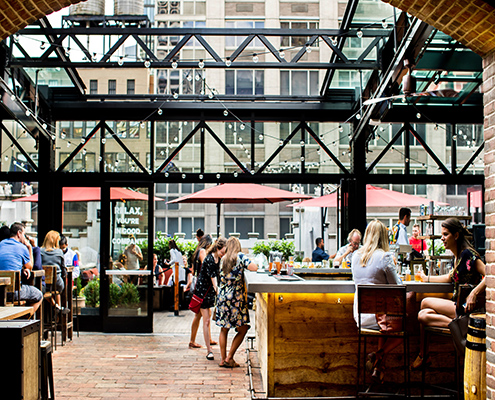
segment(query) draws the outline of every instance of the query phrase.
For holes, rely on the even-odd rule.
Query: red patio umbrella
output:
[[[62,201],[65,202],[92,201],[100,201],[101,197],[100,191],[100,187],[64,187],[62,191]],[[114,201],[121,200],[148,200],[148,195],[143,193],[124,188],[116,187],[112,187],[110,190],[110,199]],[[38,194],[24,197],[13,200],[14,201],[38,202]],[[155,200],[160,201],[164,200],[155,196]]]
[[[217,204],[217,236],[219,235],[220,223],[220,205],[223,203],[273,203],[285,201],[289,201],[303,199],[310,199],[310,196],[296,193],[267,186],[255,184],[222,184],[207,188],[195,193],[169,201],[168,203],[177,203],[181,202],[190,203],[213,203]]]
[[[370,185],[366,185],[366,207],[414,207],[428,204],[431,200],[423,197],[408,194],[381,188]],[[335,192],[328,195],[317,197],[297,203],[288,205],[292,207],[337,207],[337,193]],[[447,205],[447,203],[439,202],[434,202],[438,205]]]

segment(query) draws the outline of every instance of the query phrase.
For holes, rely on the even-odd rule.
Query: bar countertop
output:
[[[302,278],[298,279],[298,272],[301,270],[297,270],[293,272],[296,277],[295,280],[287,280],[286,276],[282,276],[280,280],[266,272],[245,271],[245,280],[248,292],[257,293],[355,293],[355,283],[351,280],[305,280]],[[451,293],[453,290],[453,285],[449,283],[435,283],[408,281],[405,284],[408,291],[413,291],[417,293]],[[327,274],[332,273],[332,269],[320,270]],[[319,273],[314,270],[304,270],[304,272]],[[333,269],[337,271],[342,272],[342,269]]]

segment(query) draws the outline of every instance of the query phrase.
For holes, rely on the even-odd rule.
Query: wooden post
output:
[[[179,315],[179,263],[175,261],[174,280],[174,315],[177,316]]]

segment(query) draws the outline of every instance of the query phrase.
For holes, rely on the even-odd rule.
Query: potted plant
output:
[[[81,308],[85,307],[85,298],[82,294],[82,286],[81,277],[79,276],[73,281],[75,282],[75,286],[73,288],[76,297],[74,306],[75,308],[75,312],[80,313]]]
[[[85,307],[81,309],[81,314],[92,315],[98,315],[99,313],[100,289],[100,285],[99,278],[97,278],[88,282],[88,284],[80,291],[84,294],[85,300]]]

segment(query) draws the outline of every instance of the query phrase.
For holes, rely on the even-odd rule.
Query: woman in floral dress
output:
[[[221,362],[218,366],[229,368],[239,367],[239,364],[235,362],[234,357],[236,351],[242,342],[249,328],[249,315],[243,276],[244,270],[248,269],[253,271],[257,271],[257,265],[254,263],[241,252],[241,246],[239,240],[234,237],[230,237],[227,242],[225,255],[222,259],[220,275],[220,279],[219,292],[217,298],[216,313],[215,317],[216,323],[221,329],[219,340],[221,355]],[[230,328],[235,328],[237,333],[233,339],[229,353],[227,354],[227,339]]]
[[[212,350],[212,344],[210,331],[211,309],[215,305],[216,297],[218,290],[218,278],[220,261],[225,253],[226,238],[219,237],[208,249],[196,282],[195,294],[203,299],[200,310],[203,321],[203,331],[205,343],[207,350],[206,358],[209,360],[214,360],[214,356]]]
[[[420,353],[412,365],[413,370],[422,367],[424,356],[422,353],[424,334],[423,326],[430,326],[447,328],[449,324],[456,316],[456,302],[459,291],[459,285],[464,284],[476,285],[469,295],[466,300],[465,308],[467,312],[473,311],[476,304],[476,299],[478,295],[484,296],[484,292],[486,287],[485,272],[485,265],[480,258],[478,253],[474,250],[466,238],[469,233],[463,225],[455,218],[450,218],[441,223],[441,239],[446,249],[451,250],[454,256],[453,263],[454,267],[449,274],[437,276],[427,276],[422,272],[420,272],[421,280],[425,282],[441,282],[454,284],[454,291],[452,300],[440,298],[424,298],[421,304],[421,309],[418,315],[418,319],[421,324],[421,340]],[[429,359],[425,362],[429,363]]]

